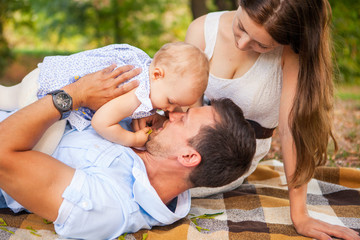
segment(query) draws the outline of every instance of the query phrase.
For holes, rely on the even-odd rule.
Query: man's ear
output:
[[[153,80],[155,80],[163,78],[165,76],[165,72],[163,68],[159,67],[155,67],[152,73]]]
[[[194,149],[190,149],[190,151],[188,151],[188,153],[178,156],[178,160],[183,166],[188,167],[195,167],[200,164],[201,160],[201,155]]]

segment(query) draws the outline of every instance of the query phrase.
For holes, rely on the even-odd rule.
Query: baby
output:
[[[57,56],[45,57],[43,63],[39,64],[39,69],[30,73],[17,87],[0,87],[0,95],[6,96],[6,101],[0,101],[0,109],[10,110],[8,104],[18,101],[17,97],[25,95],[21,93],[32,88],[37,88],[37,97],[41,98],[50,92],[61,88],[77,80],[84,75],[100,70],[114,63],[118,66],[129,65],[142,68],[142,72],[136,77],[140,82],[138,88],[110,101],[99,109],[95,114],[92,110],[85,108],[77,109],[71,112],[67,120],[72,127],[80,131],[92,124],[95,130],[106,139],[126,146],[137,147],[142,147],[147,140],[150,128],[146,128],[134,133],[126,130],[120,126],[119,121],[127,117],[136,118],[146,117],[155,113],[156,109],[161,109],[165,111],[172,111],[177,107],[192,105],[201,97],[207,85],[209,70],[209,64],[207,58],[203,52],[195,46],[181,42],[165,44],[155,55],[153,60],[143,51],[127,44],[116,44],[67,56]],[[59,130],[50,130],[54,133],[47,133],[42,139],[46,146],[38,148],[37,150],[48,153],[54,150],[61,138],[65,126],[63,123]],[[24,82],[27,77],[38,81],[31,80],[31,84]],[[24,104],[12,107],[23,107]],[[30,84],[30,87],[23,87]],[[52,145],[49,151],[49,144]]]
[[[148,138],[149,127],[133,133],[122,128],[119,122],[126,117],[138,118],[148,116],[153,113],[155,109],[161,109],[165,111],[173,111],[176,107],[189,106],[195,103],[202,95],[207,87],[208,71],[208,62],[206,56],[197,48],[189,44],[181,43],[171,43],[163,46],[155,55],[148,69],[148,78],[146,78],[145,84],[141,84],[137,89],[116,98],[101,107],[95,114],[92,119],[92,126],[100,135],[109,140],[120,144],[124,146],[139,147],[144,146]]]

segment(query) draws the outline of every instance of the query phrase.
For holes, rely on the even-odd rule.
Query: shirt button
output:
[[[81,203],[81,205],[84,209],[88,208],[89,204],[88,203],[84,201],[84,202]]]

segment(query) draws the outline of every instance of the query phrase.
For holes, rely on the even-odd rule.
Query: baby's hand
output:
[[[145,127],[135,132],[135,142],[133,146],[134,147],[143,147],[148,139],[148,137],[152,130],[150,127]]]

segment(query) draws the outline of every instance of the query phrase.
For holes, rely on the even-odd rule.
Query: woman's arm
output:
[[[185,39],[185,42],[193,45],[198,47],[199,48],[204,51],[206,46],[205,42],[204,29],[204,24],[206,16],[207,15],[205,15],[196,19],[189,25]],[[198,99],[196,103],[189,107],[199,107],[203,105],[203,99],[204,95],[202,97]],[[183,111],[186,111],[186,108],[183,108]]]
[[[140,147],[144,146],[148,138],[147,132],[151,129],[146,127],[136,132],[128,131],[121,127],[119,123],[124,118],[131,116],[136,109],[141,103],[135,94],[135,89],[129,92],[112,100],[105,104],[99,109],[95,113],[92,119],[92,125],[99,135],[112,142],[120,144],[124,146],[135,147]]]
[[[287,182],[290,182],[295,171],[296,165],[296,150],[289,125],[289,116],[293,103],[296,90],[299,68],[298,56],[287,46],[285,46],[283,56],[283,81],[280,105],[279,126],[279,133],[281,144]],[[306,203],[307,193],[307,184],[304,184],[298,188],[290,187],[289,188],[290,212],[291,218],[298,233],[307,236],[318,239],[322,239],[326,240],[331,239],[330,236],[334,236],[346,239],[360,239],[356,232],[350,229],[343,227],[329,224],[313,218],[309,216]]]
[[[0,123],[0,187],[27,209],[49,220],[53,221],[57,218],[58,210],[62,202],[62,194],[71,181],[75,170],[62,163],[48,155],[32,150],[34,146],[48,127],[59,119],[60,115],[53,104],[51,96],[45,96],[44,98],[18,111]],[[137,75],[140,70],[135,70],[128,72],[132,67],[127,66],[113,71],[116,66],[112,66],[106,69],[84,77],[77,82],[62,88],[73,97],[73,109],[84,106],[96,109],[113,97],[120,95],[136,86],[136,82],[118,89],[117,87],[120,83]]]
[[[204,24],[206,16],[207,15],[204,15],[194,20],[189,26],[186,33],[185,42],[196,46],[202,50],[204,51],[206,46],[205,43],[204,28]]]

